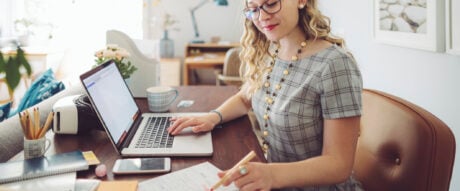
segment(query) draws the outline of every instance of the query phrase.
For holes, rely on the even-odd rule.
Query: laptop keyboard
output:
[[[175,136],[171,136],[168,132],[167,129],[170,125],[170,117],[149,117],[147,124],[142,133],[135,146],[137,148],[171,148],[173,143],[174,137]]]

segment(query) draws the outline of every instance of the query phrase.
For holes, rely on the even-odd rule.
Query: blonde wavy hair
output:
[[[242,62],[240,69],[240,75],[243,76],[244,83],[242,89],[248,101],[257,90],[261,87],[263,81],[263,77],[267,70],[268,66],[267,64],[272,60],[270,51],[272,46],[274,43],[267,39],[265,35],[257,29],[251,20],[245,19],[244,24],[244,30],[240,42],[242,46],[242,49],[239,56]],[[330,25],[330,19],[322,14],[317,7],[317,0],[308,0],[304,8],[299,9],[299,20],[298,25],[306,36],[306,39],[313,40],[321,39],[337,45],[344,48],[344,40],[341,38],[332,36],[330,33],[331,30]],[[244,2],[246,7],[246,0]]]

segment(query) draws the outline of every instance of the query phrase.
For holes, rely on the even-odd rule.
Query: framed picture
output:
[[[444,22],[445,14],[445,0],[374,0],[374,39],[378,42],[387,44],[432,51],[441,52],[445,51],[445,26]]]
[[[446,5],[446,51],[449,53],[453,54],[460,55],[460,2],[457,0],[447,0]]]

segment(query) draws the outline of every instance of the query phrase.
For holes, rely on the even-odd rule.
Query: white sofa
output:
[[[141,40],[133,39],[126,34],[120,31],[114,30],[108,30],[106,33],[106,44],[116,44],[120,47],[124,48],[131,54],[128,59],[137,69],[127,82],[128,85],[134,97],[146,97],[146,88],[160,84],[160,64],[158,58],[158,42],[151,40]]]
[[[23,135],[21,127],[19,122],[18,115],[16,115],[0,122],[0,162],[5,162],[18,153],[23,150]],[[40,120],[44,122],[49,112],[51,112],[53,104],[58,100],[63,97],[67,96],[80,94],[84,94],[84,90],[80,83],[77,82],[73,84],[68,84],[64,90],[32,107],[38,107],[40,111]]]

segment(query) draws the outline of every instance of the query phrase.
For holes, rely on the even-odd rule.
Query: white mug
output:
[[[170,105],[174,102],[178,95],[178,91],[175,89],[171,87],[167,86],[153,86],[155,87],[151,87],[147,88],[147,96],[149,108],[150,111],[155,112],[165,112],[169,110]]]
[[[42,138],[36,139],[28,139],[24,137],[24,158],[27,159],[39,157],[44,156],[45,153],[49,148],[51,144],[51,141],[44,136]]]

